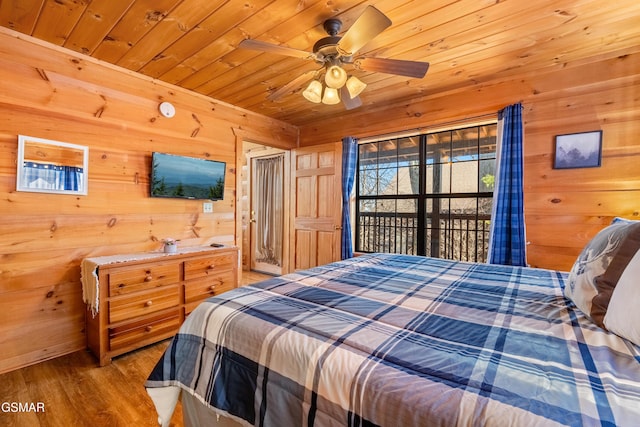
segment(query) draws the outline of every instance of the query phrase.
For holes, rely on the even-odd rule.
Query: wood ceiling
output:
[[[474,85],[505,79],[514,79],[554,67],[558,68],[640,46],[640,3],[636,0],[433,0],[425,1],[389,0],[371,1],[349,0],[27,0],[0,0],[0,25],[37,38],[301,127],[348,113],[342,105],[313,104],[303,98],[300,86],[273,103],[266,97],[304,72],[318,68],[316,62],[238,48],[239,41],[248,38],[310,51],[317,40],[327,35],[322,26],[325,19],[338,17],[343,23],[341,36],[370,4],[389,16],[393,24],[359,51],[362,56],[431,62],[426,78],[417,79],[360,71],[352,72],[368,85],[361,97],[364,105],[357,109],[408,102],[413,98],[442,92],[464,90]]]

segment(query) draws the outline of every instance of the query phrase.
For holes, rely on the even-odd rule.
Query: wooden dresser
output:
[[[130,254],[89,258],[83,261],[83,284],[86,296],[88,287],[98,295],[92,301],[93,314],[90,309],[87,313],[87,343],[89,348],[98,358],[101,366],[108,365],[113,357],[173,336],[188,314],[201,302],[208,297],[222,293],[238,286],[238,249],[234,247],[200,247],[183,249],[174,254],[154,253]],[[86,273],[88,269],[96,273],[97,281]]]

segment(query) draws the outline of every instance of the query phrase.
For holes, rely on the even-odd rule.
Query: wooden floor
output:
[[[43,426],[78,427],[84,426],[97,427],[132,427],[157,426],[157,416],[152,402],[145,391],[143,384],[170,341],[166,340],[161,342],[115,358],[110,365],[103,367],[97,366],[97,359],[88,351],[77,352],[35,365],[0,375],[0,426],[33,427]],[[243,286],[271,276],[244,271],[242,281]],[[172,419],[172,426],[182,426],[182,411],[179,403]],[[45,409],[39,412],[11,412],[17,404],[28,405],[28,409]]]
[[[242,276],[241,285],[245,285],[258,282],[259,281],[264,280],[273,276],[253,271],[244,271],[242,272]]]

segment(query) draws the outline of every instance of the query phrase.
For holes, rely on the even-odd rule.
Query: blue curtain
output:
[[[351,258],[353,255],[352,237],[350,219],[350,196],[353,189],[357,159],[357,140],[352,137],[345,137],[342,141],[343,145],[342,160],[342,219],[341,242],[341,259]]]
[[[82,168],[70,166],[63,166],[48,164],[43,164],[35,162],[25,162],[24,165],[23,185],[28,188],[35,189],[58,190],[70,190],[77,191],[81,190],[83,170]]]
[[[526,266],[526,246],[523,199],[523,139],[522,104],[514,104],[503,109],[499,113],[496,175],[489,245],[488,263],[520,266]]]

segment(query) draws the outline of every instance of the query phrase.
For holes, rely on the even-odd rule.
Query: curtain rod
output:
[[[437,124],[430,126],[425,126],[417,128],[385,134],[375,135],[362,138],[356,138],[359,143],[364,143],[390,139],[400,138],[414,136],[422,133],[427,130],[434,132],[440,130],[449,130],[450,127],[457,124],[468,126],[481,125],[496,122],[498,121],[497,113],[490,113],[447,122]]]

